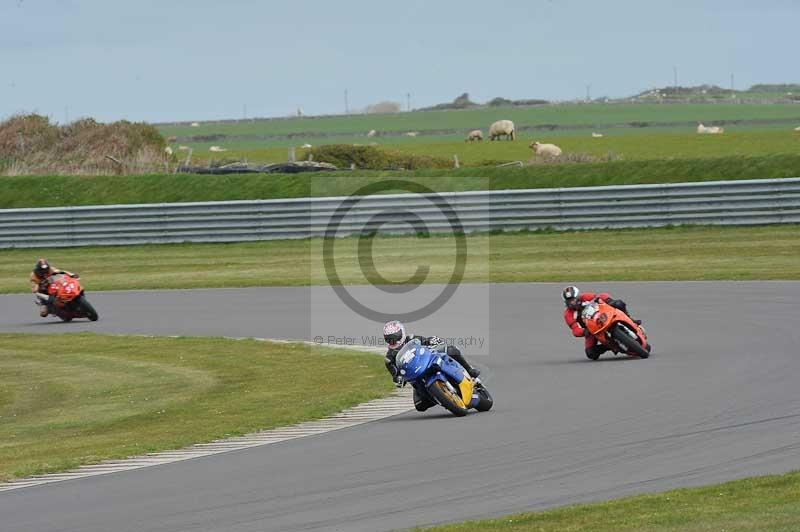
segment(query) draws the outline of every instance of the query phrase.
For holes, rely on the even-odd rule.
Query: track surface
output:
[[[561,320],[560,286],[552,284],[463,285],[449,305],[414,328],[419,334],[485,336],[484,354],[474,356],[497,403],[493,411],[456,420],[439,407],[424,414],[414,412],[330,434],[152,468],[0,493],[0,531],[129,531],[384,530],[488,516],[785,471],[800,468],[800,338],[795,329],[800,283],[696,283],[607,283],[599,287],[627,300],[635,315],[644,319],[655,348],[650,360],[613,359],[590,362],[583,357],[582,342],[572,338]],[[92,330],[112,333],[250,336],[311,339],[315,336],[379,334],[379,326],[346,310],[327,288],[106,293],[89,295],[102,316],[100,322],[63,324],[38,319],[28,296],[0,296],[0,331],[45,332]],[[361,301],[386,299],[373,289],[357,289]]]

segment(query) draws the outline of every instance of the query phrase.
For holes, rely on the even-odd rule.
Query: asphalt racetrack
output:
[[[797,316],[800,286],[799,282],[665,283],[599,283],[585,288],[602,288],[627,301],[634,316],[643,319],[654,346],[650,360],[616,359],[608,355],[593,363],[583,355],[582,339],[573,339],[562,321],[559,284],[463,285],[445,307],[412,328],[412,332],[447,337],[470,344],[465,353],[484,371],[484,380],[496,399],[493,411],[456,419],[439,407],[422,414],[415,411],[353,428],[272,445],[127,472],[39,486],[0,493],[0,531],[136,531],[387,530],[497,515],[792,470],[800,468],[800,337]],[[115,292],[88,294],[100,314],[100,321],[64,323],[39,318],[29,296],[0,296],[0,331],[47,333],[86,330],[124,334],[252,336],[363,343],[361,336],[380,336],[380,324],[352,313],[327,287],[225,290]],[[413,306],[409,293],[387,296],[370,287],[351,289],[360,302]]]

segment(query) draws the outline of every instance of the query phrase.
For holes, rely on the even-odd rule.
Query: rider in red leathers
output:
[[[612,299],[608,293],[600,293],[582,292],[575,286],[568,286],[562,292],[562,298],[565,304],[564,319],[567,325],[571,330],[574,337],[585,337],[585,353],[588,358],[595,360],[602,354],[608,351],[608,347],[599,342],[595,336],[590,334],[580,319],[580,311],[586,303],[596,299],[601,300],[629,315],[626,303],[619,299]],[[641,320],[633,320],[637,324],[641,325]]]

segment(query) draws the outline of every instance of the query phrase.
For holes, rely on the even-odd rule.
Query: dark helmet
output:
[[[383,328],[384,339],[390,349],[398,349],[402,346],[406,336],[406,330],[404,325],[400,321],[394,320],[386,323]]]
[[[562,298],[565,304],[569,308],[576,309],[580,303],[579,296],[580,298],[580,290],[575,286],[570,285],[564,288],[562,292]]]
[[[37,262],[34,267],[34,272],[38,277],[43,279],[49,275],[51,271],[51,267],[45,258],[40,258]]]

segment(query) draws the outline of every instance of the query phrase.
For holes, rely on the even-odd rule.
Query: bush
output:
[[[156,128],[148,124],[120,121],[109,124],[101,124],[90,118],[82,119],[65,126],[50,124],[48,117],[32,114],[13,117],[0,124],[0,158],[4,172],[18,174],[75,174],[146,173],[164,170],[167,159],[164,149],[167,144]]]
[[[429,156],[408,154],[392,151],[388,151],[372,146],[364,146],[335,144],[310,148],[307,152],[312,155],[314,161],[330,163],[341,169],[348,169],[353,165],[359,169],[377,170],[396,169],[411,170],[433,168],[452,168],[452,163],[447,160]]]
[[[510,106],[514,104],[511,100],[500,97],[496,97],[488,102],[487,106],[493,107],[506,106]]]

